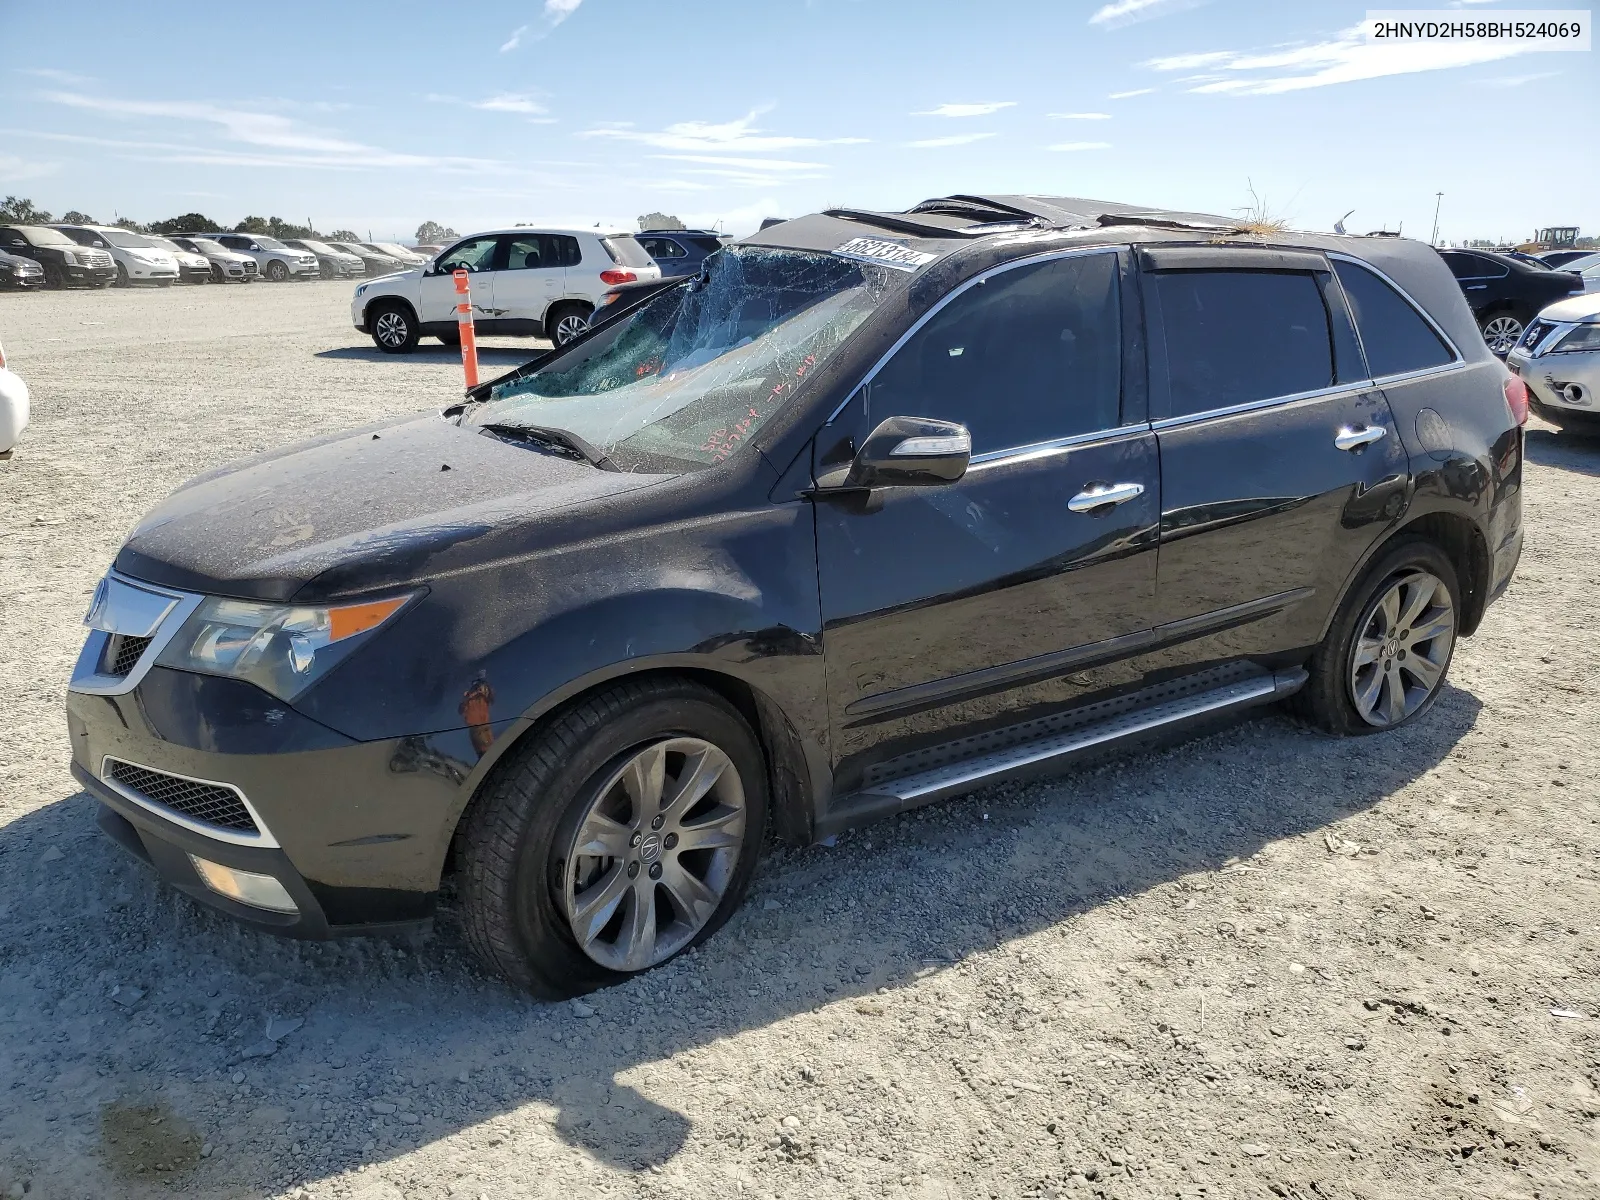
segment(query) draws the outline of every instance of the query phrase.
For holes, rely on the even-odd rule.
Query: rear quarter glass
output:
[[[619,265],[634,268],[655,266],[654,261],[639,242],[633,236],[614,236],[601,239],[601,243],[613,261]]]

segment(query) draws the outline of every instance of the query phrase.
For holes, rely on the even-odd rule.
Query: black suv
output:
[[[1459,283],[1491,351],[1502,359],[1518,342],[1527,324],[1544,308],[1584,288],[1579,276],[1505,254],[1464,250],[1440,250],[1440,254]]]
[[[0,225],[0,251],[34,260],[40,265],[46,287],[57,288],[78,285],[104,288],[112,285],[117,279],[117,270],[111,255],[106,250],[85,248],[58,230],[40,226]]]
[[[697,275],[701,270],[705,259],[722,248],[723,243],[716,232],[711,230],[646,230],[637,235],[636,239],[661,269],[663,278],[673,278]]]
[[[1526,392],[1489,353],[1452,278],[1430,247],[1397,239],[1282,234],[1265,240],[1216,219],[1075,199],[948,197],[897,214],[838,209],[786,222],[723,249],[700,276],[632,305],[616,319],[425,418],[407,417],[271,453],[191,481],[134,530],[96,594],[67,704],[75,776],[101,803],[102,828],[180,889],[247,922],[308,937],[424,921],[450,872],[471,941],[488,964],[540,995],[574,994],[655,965],[708,937],[741,901],[767,830],[799,845],[958,793],[1284,699],[1332,734],[1370,734],[1416,720],[1438,697],[1457,637],[1472,633],[1518,563]]]

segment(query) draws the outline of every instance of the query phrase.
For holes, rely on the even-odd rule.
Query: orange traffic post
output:
[[[458,269],[452,272],[458,301],[456,308],[460,345],[467,388],[475,387],[479,382],[479,376],[474,324],[469,291],[469,271]]]

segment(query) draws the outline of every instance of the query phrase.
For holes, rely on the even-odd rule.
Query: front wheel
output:
[[[1492,353],[1503,358],[1519,341],[1525,329],[1525,323],[1513,314],[1503,312],[1484,319],[1480,326],[1485,341]]]
[[[686,679],[657,679],[619,684],[576,705],[501,765],[469,812],[460,832],[461,889],[467,937],[484,964],[536,995],[558,999],[606,986],[667,961],[709,937],[735,911],[749,886],[765,829],[767,800],[763,754],[749,725],[722,696]]]
[[[280,283],[286,280],[289,274],[286,264],[279,260],[272,260],[266,266],[266,276],[269,281]]]
[[[66,278],[60,267],[47,262],[43,267],[45,287],[55,290],[63,289],[67,286]]]
[[[409,308],[392,303],[375,311],[371,318],[371,336],[376,346],[384,352],[393,354],[408,353],[414,349],[418,342],[419,330],[416,318]]]
[[[1437,700],[1453,656],[1461,608],[1458,578],[1449,559],[1434,543],[1416,540],[1403,542],[1384,554],[1348,593],[1326,637],[1312,657],[1308,683],[1294,699],[1302,714],[1325,731],[1338,735],[1361,735],[1396,728],[1420,717]]]
[[[116,263],[116,277],[115,284],[119,287],[126,287],[131,286],[131,279],[123,263]]]

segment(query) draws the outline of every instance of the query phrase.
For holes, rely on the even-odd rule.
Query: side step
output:
[[[818,838],[1001,781],[1054,773],[1078,759],[1108,750],[1121,742],[1178,732],[1183,727],[1282,699],[1301,689],[1309,676],[1302,667],[1269,673],[1254,669],[1222,668],[1125,696],[964,740],[955,744],[881,764],[860,791],[838,798],[815,828]],[[885,778],[881,775],[902,763],[912,769]]]

